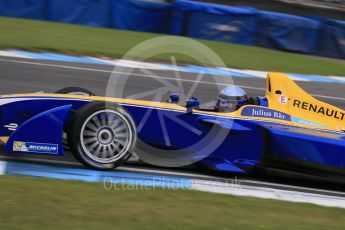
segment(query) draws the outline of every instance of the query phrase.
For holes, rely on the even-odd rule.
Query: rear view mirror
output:
[[[180,94],[176,92],[172,93],[171,93],[169,97],[170,98],[169,102],[173,104],[178,104],[180,98]]]
[[[200,103],[200,102],[197,98],[193,97],[192,97],[190,98],[186,101],[186,103],[187,113],[190,114],[192,114],[194,108],[195,109],[199,109]]]

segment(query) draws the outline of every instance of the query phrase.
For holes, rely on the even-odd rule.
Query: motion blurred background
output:
[[[76,24],[99,27],[177,35],[253,46],[257,46],[274,49],[298,53],[345,59],[345,0],[212,0],[193,1],[181,0],[39,0],[0,0],[0,15],[4,16],[34,19]]]

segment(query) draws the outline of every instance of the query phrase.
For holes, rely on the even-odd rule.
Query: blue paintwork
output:
[[[262,106],[251,106],[241,114],[249,117],[245,119],[231,118],[204,114],[200,111],[194,110],[191,114],[186,111],[170,110],[125,104],[121,104],[131,115],[137,127],[138,138],[146,144],[163,149],[184,149],[194,153],[193,158],[200,159],[199,163],[217,171],[226,172],[246,173],[260,164],[264,156],[271,156],[297,160],[301,162],[308,162],[344,170],[345,164],[345,134],[328,131],[306,129],[280,124],[280,120],[288,120],[292,118],[288,115],[280,113],[278,117],[274,117],[274,111]],[[38,96],[29,98],[19,97],[27,100],[3,104],[4,100],[8,100],[11,98],[0,98],[0,136],[11,136],[6,150],[10,152],[14,141],[20,141],[59,144],[59,154],[62,154],[61,134],[64,121],[68,121],[72,113],[68,113],[69,107],[73,112],[92,100],[68,99]],[[215,136],[219,133],[224,133],[225,137],[209,155],[209,143],[217,143]],[[14,122],[20,126],[14,133],[3,126]],[[277,122],[256,121],[254,116],[274,118]],[[141,124],[143,118],[147,112],[151,112],[149,118],[145,123]],[[164,120],[166,131],[165,136],[160,123],[160,119]],[[253,115],[253,110],[260,111],[273,115],[263,115],[259,112]],[[210,127],[217,127],[217,132],[211,131]],[[262,103],[265,104],[265,99],[261,98]],[[187,124],[188,128],[181,124]]]
[[[260,96],[258,97],[259,99],[260,106],[268,107],[269,105],[267,98],[268,97],[264,97]]]
[[[54,99],[50,97],[42,97],[36,96],[38,97],[21,97],[22,101],[18,101],[6,104],[0,106],[0,112],[1,116],[0,123],[0,136],[10,136],[13,132],[10,130],[2,128],[11,123],[15,123],[19,125],[23,124],[27,119],[48,110],[66,105],[72,105],[72,110],[76,110],[90,101],[91,100],[74,100],[59,98]],[[15,98],[5,98],[8,100],[15,100]],[[0,102],[5,99],[0,99]]]
[[[242,174],[246,174],[248,173],[244,170],[236,166],[232,163],[231,162],[224,159],[213,157],[209,157],[204,159],[200,162],[199,163],[203,165],[212,170],[225,173],[233,173]]]
[[[27,150],[21,151],[29,153],[34,152],[38,153],[42,154],[46,154],[63,155],[64,151],[62,140],[62,135],[65,122],[72,105],[66,105],[64,106],[58,107],[41,113],[31,118],[22,124],[10,137],[6,145],[5,150],[9,152],[15,151],[14,146],[14,142],[19,142],[26,143]],[[41,147],[41,148],[34,151],[30,148],[31,145]],[[51,150],[54,146],[58,147],[56,151]]]
[[[186,101],[186,105],[187,111],[188,113],[192,113],[193,109],[199,109],[200,103],[200,102],[196,97],[192,97],[190,98]]]
[[[173,92],[175,93],[171,93],[169,97],[170,99],[170,103],[177,104],[179,102],[180,98],[180,94],[177,92]]]
[[[217,158],[217,164],[221,163],[225,164],[229,162],[241,162],[240,166],[249,161],[258,163],[260,160],[265,149],[264,130],[256,124],[246,121],[206,115],[195,113],[191,114],[179,111],[159,111],[156,109],[151,109],[150,119],[145,122],[145,125],[138,130],[138,135],[139,139],[144,140],[147,144],[164,149],[169,149],[169,147],[175,149],[187,149],[193,152],[198,152],[197,156],[201,159],[209,153],[209,149],[214,146],[206,146],[206,143],[215,142],[213,135],[209,136],[210,129],[210,125],[218,125],[225,133],[226,137],[209,157],[212,158]],[[148,108],[129,106],[123,105],[132,115],[138,127]],[[167,136],[170,138],[168,144],[164,137],[162,128],[159,122],[159,116],[163,116],[167,130]],[[185,122],[196,130],[187,129],[180,125],[176,125],[175,119]],[[251,140],[252,145],[242,145],[249,140]],[[202,140],[201,144],[194,145]],[[230,163],[229,168],[234,167]]]
[[[285,125],[269,124],[264,124],[263,127],[269,131],[268,138],[269,136],[269,155],[276,157],[287,158],[306,162],[310,162],[345,169],[345,132],[344,134],[318,130],[312,130],[296,127],[290,127]]]

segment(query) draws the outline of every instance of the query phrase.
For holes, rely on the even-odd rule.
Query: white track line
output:
[[[5,175],[6,171],[6,168],[7,162],[3,161],[0,161],[0,175]]]
[[[210,192],[214,193],[229,194],[238,196],[255,197],[260,198],[282,200],[291,202],[304,203],[309,203],[328,207],[332,207],[345,208],[345,198],[339,197],[335,197],[327,195],[314,194],[303,192],[292,191],[280,189],[259,187],[255,186],[247,186],[239,184],[233,183],[225,183],[221,182],[211,183],[207,181],[199,180],[192,180],[192,189],[200,191]]]
[[[96,69],[71,66],[60,65],[43,63],[36,62],[24,61],[14,60],[0,59],[0,61],[17,63],[33,65],[51,67],[63,68],[67,69],[78,70],[86,71],[99,72],[105,73],[122,74],[129,74],[125,72],[121,72],[106,70]],[[216,85],[228,86],[228,84],[216,83],[213,82],[199,81],[184,79],[179,79],[179,81],[186,82],[195,83],[195,82],[203,84]],[[130,75],[143,77],[157,79],[174,80],[176,80],[173,78],[166,77],[160,76],[149,76],[144,74],[132,73]],[[345,101],[345,98],[335,97],[331,96],[319,95],[311,94],[311,95],[316,97],[329,99],[340,100]],[[255,90],[266,91],[266,89],[264,88],[259,88],[240,85],[237,86],[247,89],[251,89]],[[128,76],[124,76],[122,77],[126,77]]]
[[[11,52],[5,51],[0,51],[0,56],[9,57],[21,58],[32,59],[32,58],[27,56]]]

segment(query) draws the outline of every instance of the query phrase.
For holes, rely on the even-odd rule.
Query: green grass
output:
[[[16,48],[26,50],[43,50],[73,54],[84,54],[94,56],[104,56],[116,58],[122,57],[127,51],[139,43],[148,39],[162,35],[155,34],[132,32],[73,25],[31,20],[16,19],[0,17],[0,49]],[[292,72],[297,73],[303,73],[333,75],[345,75],[345,62],[339,60],[327,59],[272,50],[226,43],[198,40],[212,49],[221,57],[228,67],[263,70]],[[176,55],[179,63],[195,63],[195,60],[182,55]],[[167,61],[169,54],[164,54],[153,57],[153,60]]]
[[[0,216],[0,229],[118,229],[256,229],[274,230],[309,229],[344,229],[345,223],[345,209],[327,208],[314,205],[293,203],[271,200],[230,196],[193,191],[170,191],[161,189],[128,191],[122,190],[106,191],[101,183],[87,183],[81,182],[10,176],[0,176],[0,183],[1,187],[0,192],[1,201]]]

